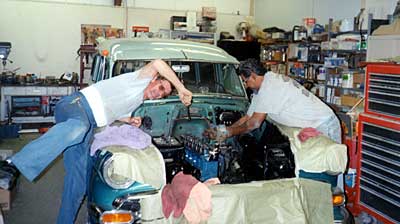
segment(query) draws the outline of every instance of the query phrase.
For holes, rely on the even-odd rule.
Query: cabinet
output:
[[[6,121],[8,120],[14,123],[54,123],[54,110],[56,102],[63,96],[71,94],[77,90],[77,86],[1,86],[1,94],[0,121]]]
[[[400,183],[399,179],[400,175],[400,69],[399,65],[368,64],[367,68],[366,87],[366,97],[364,113],[360,115],[358,133],[359,131],[357,174],[356,190],[357,194],[356,199],[356,213],[364,211],[372,215],[384,223],[400,223]]]

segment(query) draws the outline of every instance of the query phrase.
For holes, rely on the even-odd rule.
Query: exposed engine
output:
[[[166,163],[167,181],[170,182],[175,174],[181,171],[194,176],[202,182],[213,177],[218,177],[222,183],[241,183],[256,180],[261,180],[294,177],[294,158],[290,148],[289,140],[273,125],[269,123],[264,125],[262,134],[260,140],[250,134],[245,135],[229,139],[224,142],[218,142],[209,139],[203,136],[187,134],[181,134],[176,137],[170,136],[153,138],[153,142],[160,150],[164,157]],[[191,122],[186,120],[185,122]]]

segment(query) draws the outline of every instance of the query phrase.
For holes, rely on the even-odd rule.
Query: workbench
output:
[[[54,85],[50,86],[38,85],[40,86],[28,85],[23,86],[21,85],[3,85],[1,88],[0,111],[0,121],[3,122],[9,121],[13,123],[17,123],[21,124],[26,123],[55,123],[54,114],[54,107],[56,102],[63,96],[69,95],[78,90],[78,86],[60,86]]]

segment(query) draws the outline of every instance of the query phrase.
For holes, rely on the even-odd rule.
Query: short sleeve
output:
[[[257,95],[254,95],[252,99],[251,103],[248,109],[247,114],[248,116],[252,116],[252,113],[253,115],[257,102],[256,104],[257,99]]]

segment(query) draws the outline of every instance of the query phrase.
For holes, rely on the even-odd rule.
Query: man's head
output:
[[[241,61],[238,69],[238,73],[241,77],[245,84],[247,88],[249,88],[253,90],[258,90],[260,87],[264,78],[264,77],[266,70],[256,59],[251,58],[244,61]]]
[[[171,83],[165,79],[161,78],[162,77],[157,77],[151,81],[144,91],[144,99],[160,99],[165,97],[171,94],[172,90]]]

